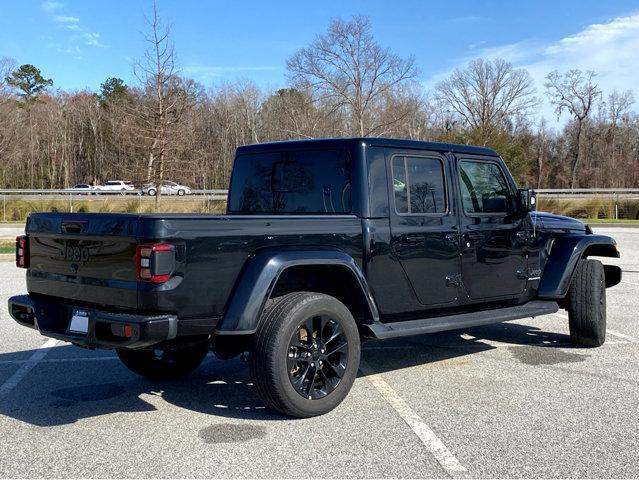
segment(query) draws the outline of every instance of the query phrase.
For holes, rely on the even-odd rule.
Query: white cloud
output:
[[[70,16],[66,15],[55,15],[53,18],[54,21],[58,23],[79,23],[80,19],[77,17]]]
[[[105,48],[107,46],[100,42],[100,34],[91,32],[89,32],[82,35],[87,45],[88,45],[101,48]]]
[[[41,3],[41,7],[43,11],[49,12],[53,12],[62,9],[64,6],[64,4],[60,2],[54,1],[45,1]]]
[[[545,95],[544,83],[546,75],[553,70],[566,71],[570,69],[592,70],[597,73],[595,80],[604,93],[608,93],[615,89],[622,91],[636,88],[639,75],[639,13],[613,19],[605,23],[592,24],[578,32],[549,43],[543,43],[531,40],[473,50],[471,55],[459,60],[457,67],[461,67],[472,58],[503,58],[517,67],[526,68],[534,79],[539,97],[545,99],[540,114],[548,120],[554,121],[556,117]],[[450,74],[450,70],[436,75],[425,84],[432,88],[437,82]]]

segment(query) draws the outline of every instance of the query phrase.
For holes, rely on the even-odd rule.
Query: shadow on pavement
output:
[[[182,380],[167,382],[151,381],[130,373],[117,359],[107,358],[98,360],[95,352],[81,352],[75,347],[67,345],[54,348],[0,404],[0,414],[37,426],[50,426],[70,424],[82,419],[115,413],[150,412],[157,409],[147,396],[156,396],[173,405],[199,413],[223,417],[260,420],[274,420],[291,419],[265,408],[255,391],[246,366],[238,360],[222,361],[210,355],[192,375]],[[533,347],[568,346],[570,337],[562,334],[543,332],[534,327],[510,323],[500,324],[457,331],[384,341],[368,341],[363,346],[363,357],[376,372],[380,373],[457,358],[495,348],[486,340]],[[25,352],[0,353],[0,363],[24,358]]]

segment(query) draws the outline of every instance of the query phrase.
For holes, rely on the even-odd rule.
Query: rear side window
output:
[[[447,208],[443,164],[439,159],[433,158],[402,156],[395,156],[392,161],[393,185],[396,213],[401,214],[437,214],[446,212]]]
[[[351,162],[347,152],[339,150],[298,151],[239,155],[235,160],[229,202],[229,211],[233,213],[292,214],[308,214],[331,213],[342,214],[351,212]]]
[[[466,213],[494,213],[503,214],[507,213],[510,202],[510,193],[507,182],[501,170],[497,164],[489,162],[469,161],[461,161],[459,169],[463,208]]]

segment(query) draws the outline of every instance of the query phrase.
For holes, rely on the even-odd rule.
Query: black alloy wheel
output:
[[[300,324],[290,340],[287,361],[289,378],[293,387],[302,396],[311,400],[322,398],[331,393],[339,384],[347,368],[349,348],[347,339],[340,324],[327,315],[318,315],[306,319]]]

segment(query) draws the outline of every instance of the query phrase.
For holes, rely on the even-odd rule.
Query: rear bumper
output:
[[[79,346],[90,348],[144,348],[165,341],[174,339],[178,334],[178,319],[176,315],[166,314],[149,316],[124,313],[114,313],[52,301],[28,295],[13,296],[8,300],[9,312],[13,319],[21,325],[38,330],[42,335],[73,343]],[[67,330],[75,308],[88,313],[88,330],[86,334],[79,334]]]

